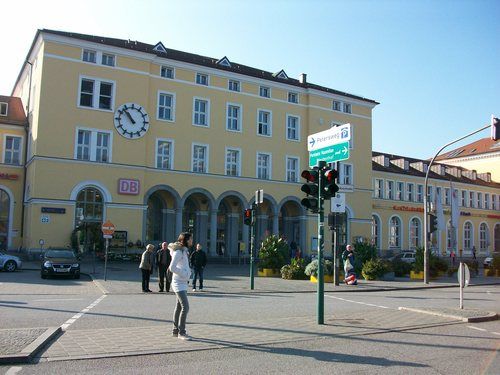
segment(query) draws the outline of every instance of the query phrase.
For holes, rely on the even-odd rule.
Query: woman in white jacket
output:
[[[172,273],[172,279],[171,286],[176,295],[176,304],[173,316],[173,336],[185,340],[190,340],[185,328],[187,315],[189,310],[189,305],[187,296],[188,284],[191,272],[188,254],[188,247],[191,247],[193,242],[192,235],[189,233],[185,232],[180,234],[177,241],[168,245],[168,248],[172,256],[172,260],[169,267]]]

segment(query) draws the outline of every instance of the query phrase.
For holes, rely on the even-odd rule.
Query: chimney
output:
[[[302,72],[299,76],[299,81],[302,85],[303,84],[307,83],[307,74],[303,73]]]

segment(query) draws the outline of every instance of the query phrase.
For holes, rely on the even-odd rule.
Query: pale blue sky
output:
[[[90,0],[79,2],[46,0],[7,2],[1,6],[2,20],[0,33],[3,37],[0,64],[0,94],[10,95],[17,75],[38,28],[45,28],[142,41],[153,44],[161,40],[166,47],[213,57],[227,56],[232,61],[274,72],[284,69],[290,77],[297,78],[300,73],[307,73],[310,82],[373,99],[381,103],[373,111],[373,150],[420,158],[430,157],[441,146],[450,141],[489,123],[491,114],[500,115],[500,0],[438,0],[434,1],[356,0],[352,1],[244,0],[164,0],[122,1]],[[490,135],[487,130],[467,140],[472,141]]]

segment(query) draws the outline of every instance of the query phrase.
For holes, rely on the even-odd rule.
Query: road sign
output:
[[[260,189],[255,192],[255,203],[258,204],[262,204],[263,202],[264,197],[264,193],[263,189]]]
[[[338,161],[345,160],[349,158],[349,142],[345,142],[338,144],[332,145],[324,148],[312,151],[309,154],[309,166],[313,167],[317,165],[319,161],[324,161],[328,163]]]
[[[345,211],[345,194],[343,193],[338,193],[333,197],[331,199],[331,212],[336,213],[344,213]]]
[[[322,149],[329,146],[345,142],[348,142],[351,138],[351,124],[345,124],[343,125],[337,126],[321,132],[313,134],[308,136],[307,141],[308,151],[312,151]]]
[[[105,239],[109,239],[113,238],[113,235],[103,235],[104,240]]]
[[[113,223],[108,220],[106,222],[102,224],[102,231],[103,235],[113,235],[115,231],[115,227]]]
[[[470,272],[468,267],[467,264],[461,262],[459,266],[458,275],[458,281],[460,286],[462,287],[466,287],[469,285],[470,279]]]

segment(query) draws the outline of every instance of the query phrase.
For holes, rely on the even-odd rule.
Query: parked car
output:
[[[49,249],[43,254],[41,268],[41,278],[44,279],[51,276],[69,276],[79,280],[80,276],[80,263],[74,252],[69,249]]]
[[[483,264],[484,268],[490,268],[492,265],[493,261],[493,257],[489,256],[484,259]]]
[[[22,268],[22,263],[21,259],[16,256],[8,255],[10,254],[0,253],[0,269],[4,270],[8,272],[13,272],[17,270]]]
[[[391,260],[398,259],[404,262],[409,263],[415,263],[415,252],[413,251],[404,251],[391,258]]]

